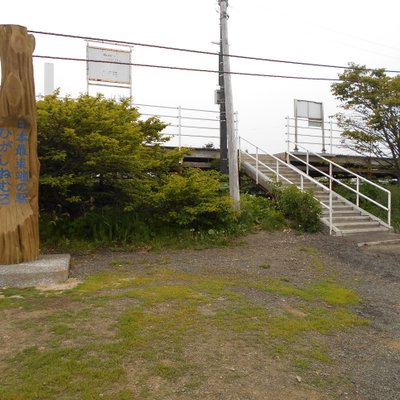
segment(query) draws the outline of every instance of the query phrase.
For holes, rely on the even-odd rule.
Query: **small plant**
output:
[[[264,197],[249,195],[242,195],[241,208],[241,214],[240,221],[244,226],[249,227],[255,226],[264,230],[268,231],[281,229],[286,226],[284,215],[275,207],[275,203],[271,200]]]
[[[316,232],[320,230],[321,226],[320,218],[322,210],[320,204],[313,196],[311,192],[303,192],[295,186],[291,185],[281,191],[278,195],[278,207],[282,212],[292,223],[293,228],[301,231],[310,232]]]
[[[267,262],[265,262],[261,264],[259,266],[260,269],[267,269],[271,268],[271,265]]]

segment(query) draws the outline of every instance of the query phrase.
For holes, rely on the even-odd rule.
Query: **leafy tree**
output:
[[[41,164],[41,193],[40,198],[41,208],[48,212],[65,213],[74,216],[83,215],[87,212],[106,207],[111,207],[123,210],[145,210],[152,201],[152,195],[163,181],[166,173],[179,167],[179,161],[182,155],[179,151],[168,150],[159,145],[167,140],[160,134],[166,125],[154,117],[144,121],[138,121],[139,112],[130,106],[129,99],[116,100],[106,99],[101,95],[94,97],[82,94],[77,100],[67,97],[60,99],[56,93],[37,102],[39,143],[39,156]]]
[[[331,87],[333,95],[342,103],[342,108],[348,112],[337,114],[339,125],[345,129],[343,136],[351,140],[349,146],[360,154],[373,156],[378,158],[382,164],[394,166],[396,175],[400,181],[400,75],[391,77],[386,74],[384,69],[377,69],[373,70],[354,64],[350,64],[350,68],[339,75],[341,82],[335,83]],[[387,158],[393,159],[393,163],[387,160]]]

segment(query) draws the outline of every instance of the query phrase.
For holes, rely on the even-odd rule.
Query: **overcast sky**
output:
[[[339,65],[346,65],[350,62],[400,71],[400,41],[398,18],[400,14],[400,2],[396,0],[383,0],[376,2],[361,0],[338,0],[334,1],[308,0],[301,1],[291,0],[270,1],[264,0],[229,0],[229,37],[231,54],[254,56],[266,58]],[[29,30],[53,32],[210,51],[217,51],[218,47],[210,42],[219,41],[219,20],[217,0],[185,0],[77,1],[20,0],[3,4],[0,16],[0,24],[17,24],[26,26]],[[285,151],[285,116],[293,114],[293,98],[323,102],[326,116],[338,112],[330,91],[330,83],[271,78],[232,76],[234,107],[239,113],[239,134],[271,152]],[[218,110],[214,102],[214,91],[217,87],[217,74],[161,70],[133,66],[133,98],[136,103]],[[132,55],[132,63],[147,63],[217,70],[217,57],[181,53],[135,46]],[[340,70],[231,59],[231,71],[286,75],[336,78]],[[86,63],[46,60],[55,64],[55,86],[61,88],[61,93],[73,96],[86,91]],[[86,53],[86,41],[36,35],[37,46],[34,54],[85,58]],[[45,60],[36,59],[34,63],[37,93],[43,93],[43,68]],[[120,90],[110,94],[128,94]],[[102,89],[92,88],[92,93]],[[191,144],[187,139],[183,144]]]

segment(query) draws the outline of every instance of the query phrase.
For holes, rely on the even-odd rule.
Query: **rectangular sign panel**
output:
[[[323,120],[323,104],[319,102],[315,102],[302,100],[295,100],[295,117],[301,118],[305,118],[313,120]]]
[[[124,84],[131,85],[131,52],[119,50],[102,48],[87,46],[87,76],[88,80]],[[98,62],[88,61],[90,60],[98,60]],[[124,64],[113,64],[115,63],[126,63]]]

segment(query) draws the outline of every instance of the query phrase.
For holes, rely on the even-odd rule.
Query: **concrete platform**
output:
[[[35,261],[9,265],[0,265],[0,288],[9,287],[31,287],[41,285],[45,285],[65,282],[68,278],[70,262],[70,254],[57,254],[55,255],[48,255],[40,256],[38,260]]]

